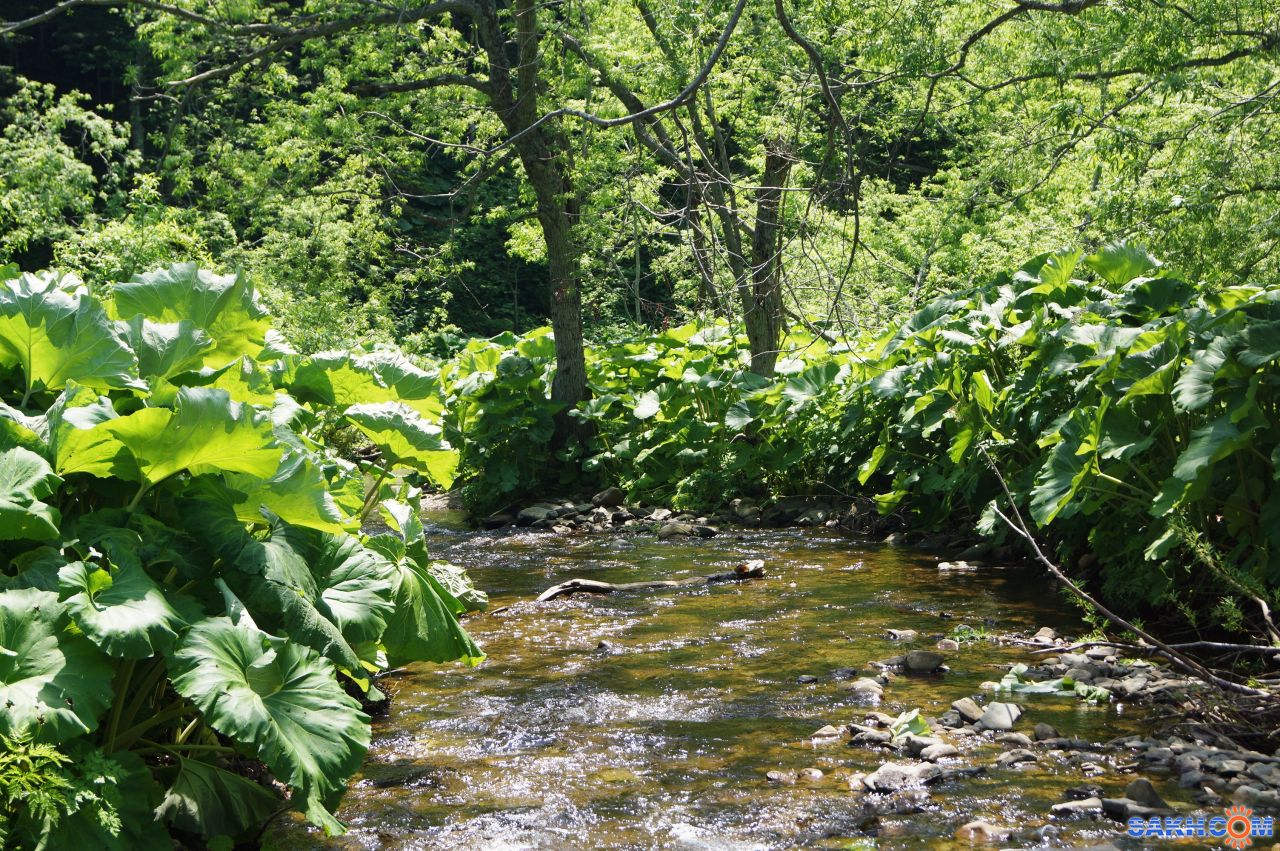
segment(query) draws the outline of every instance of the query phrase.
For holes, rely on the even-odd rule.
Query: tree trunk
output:
[[[578,257],[573,234],[579,208],[565,161],[566,141],[553,122],[539,124],[538,99],[540,63],[539,50],[542,32],[538,24],[537,0],[518,0],[511,9],[514,32],[509,33],[503,28],[496,3],[486,2],[478,22],[480,39],[488,56],[490,77],[487,93],[497,113],[511,137],[537,201],[537,217],[544,236],[549,276],[551,314],[557,364],[552,386],[552,399],[566,406],[557,417],[553,446],[562,446],[578,435],[577,422],[566,414],[587,396]],[[508,51],[514,46],[514,58]]]
[[[768,142],[764,170],[756,193],[757,209],[751,245],[751,277],[740,285],[743,315],[750,347],[752,372],[765,377],[773,376],[782,330],[783,309],[781,279],[781,231],[780,226],[783,192],[793,159],[778,141]]]

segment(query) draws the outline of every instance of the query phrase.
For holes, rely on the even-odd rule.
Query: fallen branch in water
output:
[[[704,576],[689,577],[677,580],[661,580],[627,583],[611,583],[588,579],[574,578],[551,587],[537,597],[536,602],[543,602],[578,593],[610,594],[617,591],[646,590],[692,587],[760,578],[765,576],[764,563],[760,560],[751,560],[736,565],[732,571]]]

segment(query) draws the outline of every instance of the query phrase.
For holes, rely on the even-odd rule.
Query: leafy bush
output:
[[[447,488],[458,458],[442,435],[438,380],[390,349],[299,357],[274,333],[247,280],[181,264],[94,292],[72,277],[6,273],[0,292],[0,671],[1,810],[25,814],[9,824],[5,847],[160,848],[169,831],[202,839],[244,837],[285,804],[272,779],[288,789],[289,802],[330,833],[343,830],[332,811],[369,745],[369,720],[352,694],[379,697],[371,675],[416,660],[477,662],[482,655],[455,617],[485,602],[459,569],[429,560],[416,508],[417,494],[395,475],[406,467]],[[343,459],[323,439],[337,429],[357,430],[367,442],[364,460]],[[361,522],[380,509],[393,532],[360,534]]]
[[[663,500],[684,507],[710,508],[734,496],[793,490],[849,494],[869,488],[881,512],[910,511],[918,525],[967,526],[999,539],[1008,532],[993,510],[1003,490],[981,450],[985,450],[1023,508],[1067,562],[1100,565],[1102,591],[1121,605],[1174,607],[1193,619],[1202,612],[1255,610],[1252,600],[1275,600],[1280,581],[1280,491],[1274,474],[1280,460],[1280,286],[1243,285],[1212,291],[1184,282],[1132,245],[1111,245],[1086,258],[1079,250],[1042,255],[1013,273],[934,301],[878,338],[838,344],[793,331],[773,381],[749,373],[745,338],[726,324],[691,325],[587,351],[591,398],[569,414],[593,426],[593,439],[572,460],[597,481],[621,484],[634,499]],[[555,409],[546,398],[554,361],[547,330],[471,344],[455,361],[441,363],[449,438],[462,447],[462,472],[478,505],[507,503],[542,484],[554,460],[546,443]]]

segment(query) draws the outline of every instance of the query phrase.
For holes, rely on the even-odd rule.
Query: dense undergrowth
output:
[[[1009,534],[991,507],[1003,493],[992,463],[1008,482],[1016,499],[1065,562],[1098,581],[1106,598],[1132,609],[1175,606],[1188,621],[1241,629],[1280,588],[1280,421],[1277,362],[1280,358],[1280,286],[1241,285],[1210,291],[1179,279],[1142,250],[1115,244],[1087,257],[1077,250],[1045,255],[980,287],[941,298],[877,338],[842,344],[794,331],[772,381],[749,373],[745,338],[725,324],[690,325],[588,352],[591,400],[570,414],[593,428],[585,448],[553,458],[547,446],[557,408],[546,399],[553,359],[546,331],[473,342],[441,365],[446,433],[463,449],[462,472],[473,506],[489,510],[528,496],[531,487],[573,488],[580,469],[597,482],[620,483],[634,498],[708,509],[735,496],[772,493],[869,494],[882,512],[902,512],[916,525],[966,527],[997,538]],[[563,470],[562,481],[546,481],[546,470]]]
[[[72,277],[4,271],[0,302],[0,706],[0,848],[160,848],[172,837],[194,847],[232,847],[289,803],[329,832],[343,829],[331,813],[370,742],[369,721],[355,695],[377,700],[372,674],[413,661],[478,661],[482,655],[455,617],[485,602],[458,568],[429,560],[416,510],[417,492],[390,472],[411,469],[441,487],[450,485],[458,454],[441,437],[436,379],[392,351],[299,358],[274,334],[247,281],[179,265],[92,293]],[[361,535],[361,522],[377,511],[395,531]],[[334,449],[353,444],[377,449],[366,461],[350,461]]]
[[[475,511],[496,510],[538,493],[619,484],[636,500],[710,509],[736,496],[793,493],[873,496],[880,512],[901,514],[915,525],[967,528],[998,539],[1008,534],[992,508],[1004,496],[998,475],[1065,564],[1129,610],[1176,607],[1189,623],[1246,630],[1280,587],[1280,428],[1276,365],[1280,358],[1280,285],[1206,289],[1181,280],[1140,249],[1115,244],[1087,257],[1077,250],[1042,256],[988,284],[941,298],[880,336],[841,344],[823,335],[792,332],[773,379],[750,373],[746,339],[724,322],[688,325],[588,351],[590,399],[571,413],[585,438],[555,450],[554,345],[548,330],[467,342],[451,356],[417,364],[391,348],[297,355],[271,329],[246,280],[179,265],[92,293],[72,277],[9,274],[0,292],[0,608],[0,804],[8,847],[134,847],[164,838],[225,844],[247,836],[288,800],[326,830],[341,830],[331,811],[368,745],[368,720],[349,692],[376,696],[371,674],[412,660],[475,660],[481,655],[454,617],[485,602],[458,569],[428,559],[407,470],[437,489],[459,485]],[[393,531],[362,535],[361,522],[380,512]]]

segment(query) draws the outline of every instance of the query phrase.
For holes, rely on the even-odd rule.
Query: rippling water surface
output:
[[[1030,567],[943,572],[928,554],[864,543],[824,530],[729,532],[708,540],[659,542],[650,536],[560,536],[544,533],[471,533],[445,525],[435,529],[434,553],[465,566],[499,612],[469,618],[467,627],[490,655],[480,668],[422,666],[391,680],[392,714],[376,723],[373,747],[338,815],[352,827],[348,836],[326,839],[296,819],[278,822],[267,837],[267,848],[418,849],[618,849],[931,848],[949,845],[958,826],[977,817],[1016,831],[1005,846],[1095,844],[1117,836],[1101,822],[1050,823],[1048,807],[1084,781],[1077,764],[1054,760],[933,787],[928,798],[879,815],[848,790],[849,774],[873,769],[892,755],[837,745],[814,747],[808,735],[825,724],[858,721],[868,710],[941,712],[956,698],[977,693],[983,680],[1000,679],[999,664],[1029,659],[1025,651],[977,642],[952,655],[948,674],[894,679],[877,707],[858,699],[831,673],[934,643],[961,623],[996,633],[1050,627],[1079,630],[1070,608],[1042,575]],[[744,584],[531,602],[546,587],[574,576],[619,582],[717,573],[749,557],[766,561],[768,578]],[[1033,695],[1019,729],[1044,720],[1066,734],[1099,741],[1144,728],[1143,718],[1130,706],[1091,707],[1071,699]],[[979,740],[961,743],[965,764],[991,764],[1005,746]],[[824,778],[788,786],[769,782],[766,772],[821,768]],[[1109,770],[1091,781],[1118,796],[1128,779],[1091,754]],[[917,630],[921,638],[908,645],[887,639],[887,628]]]

